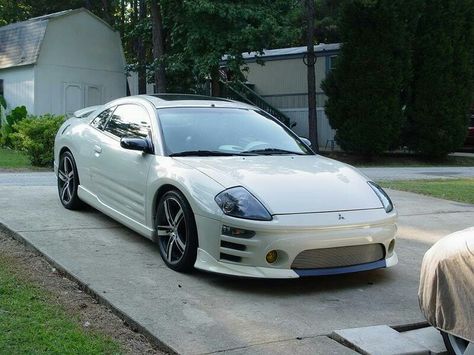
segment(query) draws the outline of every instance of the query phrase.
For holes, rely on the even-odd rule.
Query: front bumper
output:
[[[196,220],[199,238],[199,247],[195,267],[207,271],[236,276],[266,278],[291,278],[349,273],[393,266],[398,262],[397,254],[388,247],[396,234],[396,211],[388,214],[382,209],[372,210],[286,215],[276,215],[270,222],[252,221],[223,216],[221,220],[196,215]],[[344,264],[321,268],[293,268],[292,265],[298,255],[304,251],[319,249],[373,245],[378,244],[383,251],[381,258],[367,262],[350,265]],[[222,234],[222,225],[254,231],[255,235],[250,238],[240,238]],[[278,260],[270,265],[264,256],[271,250],[278,250]]]

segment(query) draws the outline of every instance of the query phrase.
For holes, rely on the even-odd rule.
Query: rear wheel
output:
[[[83,203],[78,196],[77,191],[79,184],[79,178],[74,158],[72,154],[68,151],[66,151],[60,155],[58,170],[58,177],[57,181],[58,185],[58,191],[60,200],[63,206],[67,209],[75,210],[83,207]]]
[[[440,331],[449,354],[454,355],[474,355],[474,343],[468,342],[468,341],[448,333]]]
[[[167,266],[176,271],[183,272],[188,272],[192,270],[196,259],[198,242],[196,225],[193,212],[189,204],[183,195],[178,190],[173,190],[164,194],[158,203],[155,221],[158,238],[159,250],[162,257]]]

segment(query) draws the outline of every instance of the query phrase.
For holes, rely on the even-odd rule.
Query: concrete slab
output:
[[[430,350],[431,355],[444,355],[448,354],[441,335],[439,331],[433,327],[426,327],[422,328],[413,330],[400,333],[402,336],[407,337],[411,340],[421,345]]]
[[[285,355],[289,354],[296,355],[318,354],[323,355],[354,355],[358,353],[325,336],[317,336],[319,337],[300,339],[295,339],[287,341],[270,343],[253,346],[241,349],[236,349],[222,352],[227,355]]]
[[[398,207],[400,215],[400,237],[397,248],[400,264],[394,268],[350,275],[292,280],[253,280],[232,278],[198,272],[188,275],[178,274],[165,267],[154,244],[92,209],[80,212],[67,211],[59,204],[55,186],[9,186],[0,186],[0,222],[19,233],[30,243],[56,262],[117,310],[138,324],[149,334],[179,353],[196,354],[245,349],[262,346],[262,352],[273,347],[268,344],[284,344],[289,354],[301,343],[293,341],[298,337],[311,339],[331,333],[335,329],[369,326],[375,324],[401,325],[425,321],[418,308],[417,292],[419,268],[423,254],[440,236],[465,227],[474,220],[474,206],[457,204],[407,193],[395,192],[391,194]],[[450,224],[441,217],[447,213],[457,224]],[[309,340],[301,344],[311,345]]]
[[[373,355],[416,354],[422,355],[424,354],[429,355],[429,350],[423,346],[413,341],[408,337],[404,337],[399,333],[393,329],[385,325],[339,330],[333,331],[333,337],[342,342],[349,345],[362,354]]]

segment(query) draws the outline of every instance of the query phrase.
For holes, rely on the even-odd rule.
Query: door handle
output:
[[[94,147],[93,147],[95,152],[100,154],[102,152],[102,148],[98,145],[94,145]]]

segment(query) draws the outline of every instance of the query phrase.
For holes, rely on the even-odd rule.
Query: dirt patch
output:
[[[0,256],[12,264],[17,271],[19,276],[48,291],[53,296],[53,300],[70,314],[79,318],[81,326],[100,332],[111,337],[121,344],[124,351],[128,354],[167,354],[150,343],[144,335],[134,331],[122,320],[104,305],[98,303],[93,297],[81,290],[79,285],[63,276],[41,256],[27,249],[27,247],[0,230]]]

